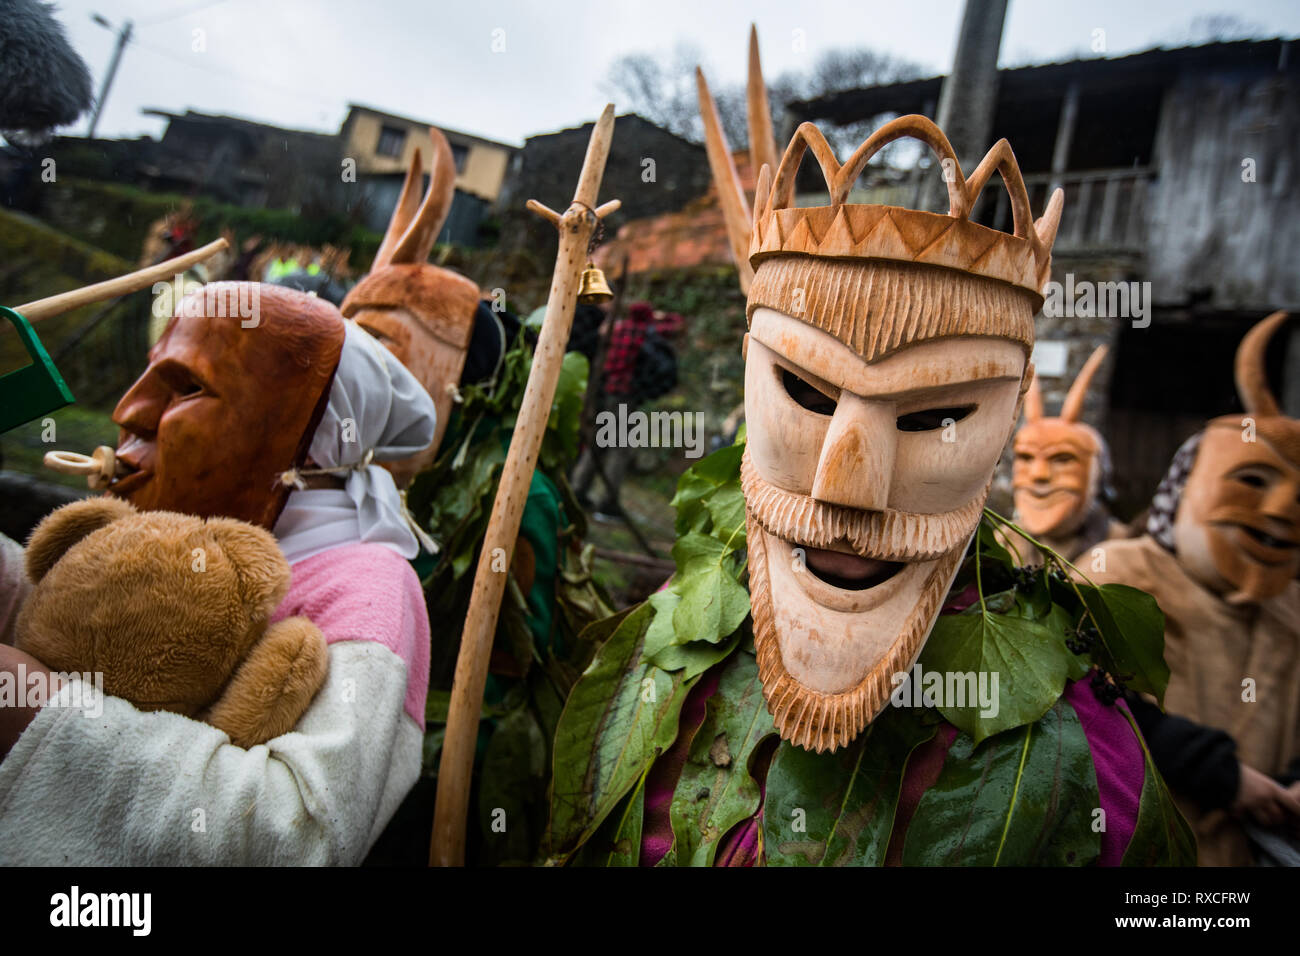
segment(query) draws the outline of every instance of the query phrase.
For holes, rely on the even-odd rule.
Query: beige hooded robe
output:
[[[1094,583],[1121,582],[1152,594],[1165,614],[1165,657],[1172,673],[1164,701],[1165,711],[1226,732],[1236,741],[1239,761],[1272,776],[1283,773],[1289,762],[1300,755],[1300,583],[1293,581],[1282,595],[1258,605],[1231,605],[1189,577],[1175,557],[1147,535],[1104,543],[1105,571],[1086,571]],[[1227,810],[1201,811],[1188,796],[1175,792],[1180,807],[1197,834],[1200,865],[1250,865],[1252,858],[1243,828]]]

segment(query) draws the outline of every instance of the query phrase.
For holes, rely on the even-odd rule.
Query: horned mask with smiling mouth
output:
[[[904,116],[877,130],[842,166],[815,125],[801,124],[775,172],[764,159],[762,135],[752,149],[759,173],[751,219],[701,75],[700,90],[710,155],[735,249],[738,230],[750,222],[741,279],[748,286],[745,395],[748,440],[741,471],[747,511],[750,585],[756,652],[765,698],[781,737],[807,750],[832,751],[852,741],[888,702],[895,674],[908,671],[919,654],[978,522],[1001,451],[1014,426],[1031,370],[1028,361],[1062,204],[1059,190],[1035,224],[1019,169],[1005,139],[996,144],[967,180],[945,135],[924,116]],[[904,136],[920,139],[936,154],[948,184],[948,215],[845,201],[865,165],[882,146]],[[995,169],[1006,183],[1015,229],[1010,235],[969,221],[973,203]],[[812,150],[825,179],[831,202],[826,206],[795,207],[795,175],[806,150]]]

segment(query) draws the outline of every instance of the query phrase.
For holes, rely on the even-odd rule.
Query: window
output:
[[[467,146],[454,143],[450,145],[455,168],[458,174],[463,173],[469,150]]]
[[[405,142],[406,132],[401,128],[384,125],[381,129],[376,148],[376,153],[381,156],[400,157]]]

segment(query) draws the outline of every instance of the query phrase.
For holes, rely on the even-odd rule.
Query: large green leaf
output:
[[[748,616],[750,605],[748,591],[739,582],[728,558],[730,551],[722,541],[703,534],[687,534],[678,539],[671,551],[679,569],[671,587],[681,598],[671,616],[677,644],[699,640],[716,643],[731,635]]]
[[[903,860],[904,865],[1089,865],[1100,855],[1100,836],[1092,830],[1093,812],[1100,804],[1090,749],[1077,715],[1066,702],[1058,700],[1039,722],[1001,733],[977,746],[968,734],[957,736],[935,783],[923,794],[904,838]]]
[[[631,792],[623,798],[592,835],[567,861],[570,866],[583,867],[639,867],[644,815],[646,773],[643,773]]]
[[[701,641],[697,641],[682,645],[669,645],[652,656],[646,655],[649,662],[666,671],[681,671],[680,676],[685,680],[689,680],[702,673],[731,654],[745,636],[745,629],[739,627],[730,637],[716,644]]]
[[[707,499],[721,487],[732,484],[739,490],[739,471],[744,445],[737,444],[722,448],[706,457],[682,474],[671,503],[676,510],[676,530],[679,535],[692,531],[699,532],[705,531],[711,518],[707,505]]]
[[[682,598],[670,586],[650,596],[648,603],[654,608],[655,616],[646,633],[643,654],[645,660],[666,671],[682,671],[683,679],[691,679],[723,659],[734,649],[742,636],[742,629],[738,627],[726,639],[716,642],[692,640],[690,634],[678,636],[674,624],[674,612]]]
[[[982,676],[994,693],[995,706],[982,711],[977,701],[966,700],[963,707],[943,694],[937,708],[953,724],[973,737],[976,743],[1002,731],[1028,724],[1042,716],[1060,696],[1071,667],[1070,655],[1063,642],[1044,623],[1027,618],[981,610],[978,603],[962,613],[939,616],[919,660],[923,671],[952,677],[953,688],[969,686],[956,680],[956,675],[974,675],[977,685]]]
[[[737,550],[745,547],[746,541],[745,518],[746,514],[745,501],[739,482],[735,481],[719,486],[715,492],[707,498],[705,504],[712,521],[712,535],[725,542],[730,542],[730,546]]]
[[[635,867],[639,865],[644,814],[646,773],[643,773],[635,789],[628,799],[622,815],[615,815],[618,823],[614,831],[610,848],[604,864],[611,867]]]
[[[1122,859],[1121,866],[1195,866],[1197,861],[1197,849],[1193,832],[1177,806],[1161,775],[1155,766],[1150,753],[1130,713],[1124,708],[1122,712],[1142,747],[1144,759],[1144,776],[1135,828]]]
[[[1100,630],[1104,646],[1102,652],[1111,659],[1102,661],[1114,676],[1122,680],[1132,689],[1152,695],[1161,702],[1171,673],[1164,659],[1164,616],[1155,599],[1145,592],[1127,585],[1108,583],[1100,586],[1080,585],[1084,600]]]
[[[588,380],[589,363],[585,356],[577,352],[567,352],[563,358],[559,377],[540,454],[541,463],[549,469],[562,470],[577,458],[581,417]]]
[[[756,662],[751,652],[735,652],[722,672],[717,691],[709,698],[705,720],[696,734],[672,798],[670,816],[678,865],[711,866],[721,839],[736,824],[753,815],[759,808],[761,795],[758,782],[750,775],[749,764],[757,746],[775,732],[763,695]]]
[[[977,531],[976,545],[986,568],[988,563],[999,565],[1005,570],[1009,572],[1015,567],[1015,563],[1010,553],[997,538],[996,526],[986,517],[981,519]]]
[[[889,843],[902,780],[912,751],[936,733],[936,723],[926,721],[923,712],[890,707],[847,747],[833,753],[818,754],[781,742],[768,773],[764,806],[764,847],[768,866],[807,866],[882,865]]]
[[[670,586],[650,595],[647,601],[654,611],[654,617],[647,630],[644,642],[644,655],[653,662],[656,655],[677,642],[676,633],[673,626],[673,614],[681,599],[679,594]]]
[[[623,617],[570,693],[555,733],[549,847],[552,858],[563,860],[595,831],[655,758],[675,740],[681,706],[692,683],[679,673],[669,674],[641,659],[643,641],[652,610],[645,602]]]

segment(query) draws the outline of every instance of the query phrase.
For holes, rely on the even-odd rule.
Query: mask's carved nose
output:
[[[886,509],[895,461],[897,442],[896,414],[892,402],[870,402],[848,392],[842,392],[824,441],[811,493],[816,500],[862,510],[880,511]]]

